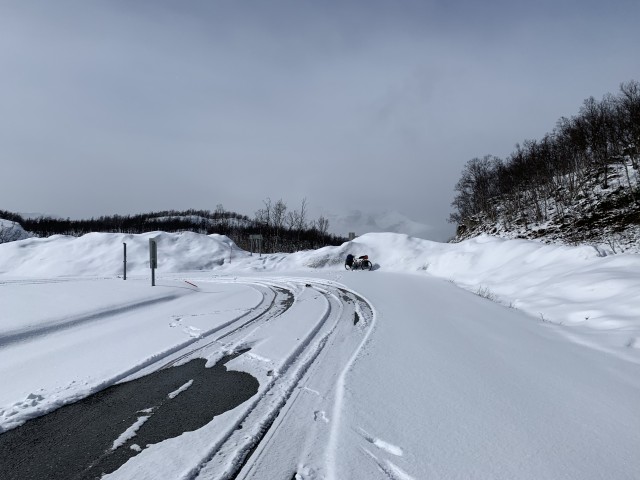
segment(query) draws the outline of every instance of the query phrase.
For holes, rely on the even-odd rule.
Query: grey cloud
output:
[[[615,91],[620,82],[640,77],[640,65],[633,61],[640,36],[632,21],[640,11],[635,2],[558,2],[376,1],[364,2],[230,2],[7,2],[0,6],[0,138],[3,173],[0,208],[22,211],[44,211],[75,217],[166,208],[214,208],[217,202],[251,216],[267,196],[297,204],[305,195],[316,212],[345,212],[353,209],[396,210],[433,227],[439,240],[446,239],[454,227],[446,224],[455,183],[466,160],[486,154],[507,155],[516,142],[548,132],[560,116],[574,114],[585,97]]]

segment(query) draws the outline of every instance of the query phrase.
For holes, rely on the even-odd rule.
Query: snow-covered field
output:
[[[260,382],[256,395],[193,431],[149,445],[139,441],[158,406],[152,404],[108,443],[112,450],[129,449],[137,453],[106,479],[185,478],[321,479],[526,478],[638,478],[637,454],[640,450],[640,254],[605,255],[591,247],[551,246],[524,240],[505,240],[484,236],[457,244],[440,244],[395,233],[367,234],[341,246],[293,254],[249,255],[223,236],[154,233],[141,235],[92,234],[77,238],[28,239],[0,245],[0,433],[115,384],[203,357],[211,367],[229,354],[239,354],[225,364],[227,369],[248,372]],[[373,272],[344,271],[345,254],[368,254],[375,264]],[[157,286],[150,287],[148,239],[158,238]],[[167,403],[188,394],[193,381],[168,394]],[[122,280],[123,242],[127,243],[127,281]]]

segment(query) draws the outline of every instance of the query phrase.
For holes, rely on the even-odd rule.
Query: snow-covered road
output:
[[[373,340],[347,377],[348,390],[340,448],[353,451],[338,464],[344,478],[375,478],[376,464],[393,478],[500,478],[627,479],[638,478],[637,454],[640,450],[640,378],[638,364],[566,340],[561,328],[466,292],[446,281],[409,275],[379,273],[374,276],[343,277],[345,282],[372,300],[379,317]],[[372,461],[353,462],[354,456]]]
[[[154,290],[138,284],[133,291],[154,293],[155,300],[170,296],[166,301],[141,300],[124,302],[131,308],[101,306],[93,315],[71,315],[65,324],[54,309],[44,331],[9,342],[1,349],[5,398],[27,387],[33,398],[2,412],[5,420],[36,415],[120,381],[202,357],[213,365],[225,354],[249,350],[226,363],[227,369],[247,371],[260,381],[259,393],[238,407],[215,418],[200,429],[144,448],[144,425],[118,447],[133,448],[130,461],[108,477],[119,479],[157,478],[159,471],[171,478],[325,478],[334,479],[379,478],[409,479],[430,478],[634,478],[638,470],[633,457],[640,448],[640,386],[637,363],[569,341],[558,327],[464,291],[450,282],[423,276],[380,272],[263,277],[197,278],[199,289],[184,289],[177,275]],[[113,280],[93,281],[94,293],[107,289],[116,294],[121,285]],[[4,287],[46,292],[42,282]],[[65,282],[67,293],[88,287],[81,283]]]
[[[185,288],[180,278],[169,278],[152,289],[136,280],[128,280],[126,298],[104,308],[103,291],[110,291],[112,296],[123,295],[122,284],[112,281],[65,281],[66,288],[60,290],[60,282],[5,282],[3,293],[33,294],[38,305],[50,304],[33,327],[30,323],[7,330],[0,352],[7,399],[29,390],[27,397],[0,410],[6,429],[66,404],[52,414],[58,418],[30,428],[17,427],[0,436],[1,467],[7,478],[91,478],[102,464],[106,473],[113,471],[113,458],[132,459],[113,475],[117,478],[158,478],[158,470],[170,478],[230,478],[238,474],[252,452],[258,458],[266,435],[283,429],[269,428],[281,423],[283,407],[313,405],[312,423],[333,408],[341,389],[336,387],[336,375],[350,366],[373,325],[373,310],[363,298],[332,282],[309,278],[242,278],[198,278],[199,287]],[[117,382],[134,382],[148,374],[185,364],[196,357],[205,358],[211,367],[223,360],[227,369],[247,371],[261,383],[254,397],[231,411],[211,417],[204,407],[196,431],[185,426],[184,435],[162,435],[158,411],[167,411],[166,405],[189,397],[201,379],[185,379],[183,387],[164,380],[159,388],[166,388],[166,399],[159,403],[150,393],[148,403],[118,401]],[[313,456],[339,434],[336,423],[313,438],[314,446],[307,452]],[[279,454],[267,453],[293,475],[298,467],[292,456],[299,444]],[[80,314],[74,311],[75,292],[85,290],[84,304],[91,295],[99,310]],[[98,416],[130,422],[122,436],[108,426],[92,425],[91,419]],[[317,385],[312,401],[295,400],[303,393],[302,379],[312,373]],[[74,418],[74,424],[87,425],[87,431],[72,433],[65,428],[64,418]],[[65,439],[63,450],[51,444],[51,432]],[[20,302],[7,302],[9,312],[24,309]],[[183,405],[190,410],[201,408],[201,401]],[[132,301],[146,292],[154,298]],[[136,406],[139,415],[126,409],[129,403]],[[178,441],[182,448],[176,452],[170,440]],[[60,315],[61,303],[66,305],[67,317]],[[90,394],[89,402],[72,403]],[[106,396],[101,390],[113,385]],[[171,418],[171,430],[175,430],[175,418]],[[130,449],[128,456],[121,453],[123,448]],[[321,373],[332,367],[328,376]],[[285,443],[277,441],[280,451]],[[153,434],[147,433],[154,422]]]
[[[210,258],[219,238],[189,235],[164,238],[167,260],[153,288],[141,259],[126,282],[114,276],[90,276],[86,264],[111,268],[114,237],[101,234],[61,243],[80,242],[94,256],[92,262],[60,258],[39,267],[38,276],[24,277],[28,265],[54,251],[56,239],[28,240],[4,247],[0,289],[0,475],[4,478],[91,478],[104,471],[109,479],[359,479],[488,478],[637,479],[640,442],[640,375],[637,256],[599,257],[586,248],[544,247],[532,242],[480,240],[452,247],[383,233],[332,249],[257,257],[239,251],[230,266],[224,262],[229,249],[218,248],[220,257]],[[339,263],[345,251],[363,251],[387,261],[370,272],[346,272]],[[203,399],[231,397],[228,378],[242,378],[247,387],[237,403],[226,401],[227,408],[209,409]],[[205,264],[220,267],[189,272],[179,266],[199,263],[184,251],[185,244],[196,244]],[[43,432],[65,439],[39,443]],[[203,375],[202,358],[216,375]],[[143,244],[149,240],[142,236],[126,240]]]

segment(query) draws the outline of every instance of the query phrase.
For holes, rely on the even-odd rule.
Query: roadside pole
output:
[[[254,234],[256,235],[251,235],[249,236],[250,242],[250,255],[252,255],[257,246],[258,251],[261,258],[262,248],[262,244],[263,236],[260,234]]]
[[[150,263],[151,272],[152,286],[155,286],[155,270],[157,267],[157,243],[156,239],[149,239]]]
[[[123,279],[126,280],[126,276],[127,268],[126,269],[127,261],[127,246],[126,242],[123,242],[124,252],[123,271]]]

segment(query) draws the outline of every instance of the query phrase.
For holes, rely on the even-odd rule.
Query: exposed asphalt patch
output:
[[[184,432],[196,430],[207,424],[216,416],[241,404],[257,393],[259,385],[257,379],[247,373],[227,370],[224,364],[242,352],[224,358],[211,368],[205,368],[206,360],[196,359],[180,366],[159,370],[139,379],[110,387],[73,404],[68,405],[0,435],[0,477],[7,480],[54,479],[94,479],[116,470],[138,452],[136,446],[142,448],[178,436]],[[123,435],[128,430],[131,435]]]
[[[348,302],[352,302],[353,300],[350,293],[347,290],[340,288],[337,289],[342,293],[341,298],[342,296],[343,301]]]
[[[360,296],[354,293],[341,288],[337,289],[341,292],[341,296],[344,302],[353,303],[351,304],[357,305],[359,304],[361,309],[366,312],[370,312],[370,308],[367,302]],[[353,326],[357,325],[360,320],[360,316],[356,310],[354,312]]]
[[[293,305],[294,301],[294,296],[292,292],[283,288],[275,287],[275,289],[279,291],[285,297],[281,300],[280,304],[282,311],[283,312],[287,310]]]

